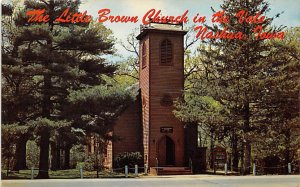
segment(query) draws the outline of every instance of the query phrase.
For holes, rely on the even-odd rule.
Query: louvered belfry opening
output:
[[[166,39],[167,40],[162,41],[161,46],[161,64],[171,64],[172,62],[172,45],[171,41],[170,41]]]
[[[146,64],[147,52],[146,54],[147,50],[146,52],[147,49],[145,41],[142,45],[142,68],[146,67],[146,65],[147,63]]]

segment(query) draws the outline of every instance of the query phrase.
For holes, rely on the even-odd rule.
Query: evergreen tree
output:
[[[103,169],[103,163],[106,149],[109,141],[114,141],[118,139],[118,137],[114,136],[112,132],[114,123],[117,118],[128,106],[135,98],[137,93],[137,89],[127,88],[128,84],[118,83],[112,83],[105,86],[97,86],[89,88],[83,90],[75,91],[71,92],[68,98],[69,104],[67,111],[68,111],[70,117],[76,121],[76,125],[74,125],[74,128],[78,128],[84,130],[85,134],[89,137],[93,137],[96,141],[94,145],[96,148],[95,153],[95,164],[97,171],[97,177],[99,169]]]
[[[19,126],[24,126],[28,120],[35,118],[38,113],[36,105],[36,92],[39,82],[33,75],[25,72],[32,71],[32,66],[23,64],[21,59],[16,54],[14,49],[18,46],[14,42],[16,36],[20,30],[13,22],[13,13],[16,6],[15,4],[8,5],[2,4],[2,42],[2,112],[2,123],[9,125],[9,124],[13,125],[9,129],[15,132],[19,132],[21,134],[16,134],[16,138],[11,143],[15,143],[16,149],[15,156],[14,154],[13,170],[17,171],[21,169],[26,169],[26,145],[27,141],[31,136],[30,130],[26,131],[18,131]],[[17,128],[14,131],[13,128]]]
[[[110,134],[112,131],[113,123],[115,120],[134,99],[136,89],[127,87],[127,84],[123,85],[120,83],[114,83],[107,79],[109,85],[97,86],[81,90],[73,91],[69,94],[68,99],[69,104],[65,111],[71,119],[75,119],[76,123],[75,128],[84,129],[87,134],[92,133],[96,133],[101,136],[102,140],[111,140],[112,136]]]
[[[221,11],[225,11],[225,16],[230,16],[229,23],[216,23],[212,26],[206,26],[214,32],[220,32],[226,28],[228,32],[243,33],[243,40],[209,39],[206,46],[200,48],[201,57],[199,62],[203,66],[199,69],[201,77],[192,79],[191,93],[196,97],[209,96],[218,102],[223,107],[225,112],[217,113],[218,118],[226,117],[227,121],[223,121],[222,126],[227,126],[231,132],[232,136],[232,145],[234,157],[234,168],[238,163],[237,156],[241,156],[241,163],[244,174],[250,173],[251,155],[251,143],[256,142],[255,135],[263,129],[259,123],[256,123],[255,111],[260,110],[256,106],[261,102],[261,98],[265,95],[267,83],[266,76],[270,79],[276,78],[268,72],[268,67],[274,62],[270,60],[274,55],[270,53],[273,47],[269,42],[257,36],[254,30],[261,25],[263,32],[280,32],[282,28],[272,27],[271,23],[274,18],[267,18],[261,23],[245,23],[247,22],[240,23],[236,15],[241,10],[248,12],[248,16],[254,16],[260,12],[264,17],[269,10],[269,5],[265,0],[253,1],[248,0],[236,1],[225,0],[221,7]],[[205,119],[209,119],[210,113],[206,113],[210,107],[197,107]],[[237,145],[242,144],[241,154],[238,155]],[[179,109],[179,114],[183,111]],[[197,121],[202,123],[202,120]]]
[[[23,136],[29,134],[29,130],[28,126],[22,125],[18,123],[12,123],[8,124],[2,124],[1,127],[1,148],[2,162],[4,167],[1,169],[7,169],[8,172],[11,168],[11,163],[14,163],[13,168],[13,170],[16,166],[20,167],[20,166],[25,163],[25,167],[26,167],[26,155],[20,159],[19,159],[21,154],[23,154],[23,152],[24,148],[26,151],[26,141],[25,144],[25,148],[24,147],[20,147],[18,143]],[[13,160],[14,156],[17,157],[16,161]],[[17,144],[17,146],[14,145]]]
[[[86,24],[73,23],[69,24],[55,22],[55,20],[66,8],[70,8],[71,13],[77,12],[81,1],[74,1],[52,0],[44,1],[26,0],[22,9],[14,14],[14,23],[18,28],[16,35],[12,40],[13,48],[7,59],[3,59],[4,64],[9,63],[9,59],[17,60],[21,66],[22,75],[27,75],[35,81],[36,81],[34,99],[36,109],[35,114],[30,119],[36,122],[30,122],[30,127],[36,128],[36,135],[40,136],[39,142],[40,150],[40,157],[38,178],[48,178],[48,172],[49,146],[51,133],[54,128],[63,128],[55,124],[68,116],[63,116],[62,111],[67,102],[68,90],[79,90],[88,86],[103,84],[104,82],[101,78],[101,74],[112,75],[115,70],[114,66],[105,63],[105,60],[100,56],[113,53],[113,39],[110,31],[101,24],[96,23]],[[31,23],[27,23],[26,12],[33,9],[45,9],[50,18],[49,22],[41,24]],[[16,67],[15,66],[6,68],[10,70]],[[61,123],[61,125],[66,124],[68,127],[68,122]]]
[[[264,73],[265,88],[262,97],[256,105],[259,110],[254,110],[255,122],[265,128],[256,135],[258,142],[255,148],[255,156],[259,158],[271,155],[276,155],[282,162],[281,164],[287,167],[288,163],[294,162],[297,160],[296,156],[300,141],[299,136],[300,123],[299,114],[299,104],[300,76],[299,72],[300,58],[300,49],[299,40],[300,32],[299,28],[293,28],[285,30],[285,39],[281,41],[273,41],[269,43],[273,46],[270,51],[270,55],[268,59],[271,63],[265,67]],[[265,137],[262,139],[259,137],[261,136]]]
[[[229,103],[225,105],[238,116],[238,124],[241,124],[239,130],[241,130],[240,136],[242,139],[243,146],[242,159],[242,168],[244,174],[250,174],[251,156],[251,139],[255,125],[252,121],[252,113],[251,108],[261,97],[260,93],[264,90],[264,86],[265,82],[261,81],[260,76],[263,72],[263,68],[269,63],[268,59],[270,47],[265,40],[256,37],[254,31],[258,27],[262,27],[263,31],[272,33],[282,30],[279,28],[271,27],[272,18],[267,18],[261,23],[248,23],[244,22],[239,24],[239,19],[235,15],[242,10],[246,11],[249,16],[254,16],[258,13],[265,16],[269,9],[269,5],[265,0],[253,1],[248,0],[240,1],[230,1],[225,0],[221,7],[221,9],[225,11],[226,16],[230,16],[230,21],[227,23],[221,23],[209,28],[215,32],[227,28],[229,32],[233,32],[235,33],[242,32],[244,36],[243,40],[210,40],[211,44],[214,48],[209,52],[214,54],[209,55],[215,65],[218,82],[218,87],[224,90],[220,96],[220,100],[224,100]]]

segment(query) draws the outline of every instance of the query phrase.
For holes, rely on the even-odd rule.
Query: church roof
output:
[[[184,35],[188,32],[185,30],[184,31],[181,25],[173,24],[164,24],[156,23],[152,23],[148,25],[141,25],[140,29],[140,33],[136,38],[139,40],[141,40],[144,36],[150,32],[162,33],[175,34],[180,34]]]

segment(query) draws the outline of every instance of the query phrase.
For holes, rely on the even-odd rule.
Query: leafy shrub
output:
[[[81,169],[79,168],[84,168],[84,164],[86,163],[83,162],[77,162],[76,167],[77,170]]]
[[[129,168],[133,168],[136,164],[140,166],[144,165],[143,164],[143,158],[140,152],[125,152],[120,154],[115,158],[114,163],[114,167],[121,168],[125,167],[126,164]]]
[[[95,166],[94,159],[90,157],[89,158],[85,160],[84,165],[84,170],[89,171],[93,171],[94,169],[94,164]]]
[[[83,169],[83,171],[93,171],[94,170],[94,166],[93,163],[87,162],[78,162],[76,168],[77,169],[79,170],[81,166]]]
[[[26,149],[27,149],[26,154],[26,159],[27,165],[29,168],[34,167],[34,168],[38,168],[39,162],[39,151],[40,149],[36,142],[32,140],[30,140],[27,142]]]
[[[79,171],[80,167],[82,167],[84,171],[93,171],[94,169],[94,160],[90,157],[89,157],[83,162],[77,162],[76,169],[78,169]]]
[[[85,153],[84,146],[82,145],[76,145],[72,147],[70,151],[70,166],[71,168],[75,168],[76,166],[76,164],[80,163],[85,161]]]

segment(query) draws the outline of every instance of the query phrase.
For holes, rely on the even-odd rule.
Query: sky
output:
[[[106,22],[103,24],[113,31],[113,35],[117,40],[115,47],[119,55],[123,57],[127,57],[131,54],[124,49],[120,44],[121,41],[125,42],[128,35],[133,32],[134,29],[139,29],[142,18],[147,11],[153,8],[157,10],[161,10],[161,14],[165,16],[170,15],[176,16],[181,15],[187,10],[189,10],[188,17],[191,19],[198,13],[203,16],[207,16],[207,22],[209,25],[212,13],[211,6],[216,10],[220,10],[219,6],[224,0],[82,0],[82,3],[80,7],[80,12],[87,11],[87,14],[91,15],[96,19],[98,16],[98,11],[101,9],[108,8],[112,12],[108,15],[118,16],[116,15],[133,16],[139,16],[139,23],[114,23]],[[282,25],[290,27],[300,26],[300,0],[267,0],[270,4],[271,9],[267,16],[271,17],[279,13],[284,12],[281,16],[274,21],[273,24],[278,26]],[[3,2],[10,1],[12,0],[1,0]],[[113,58],[114,61],[120,58]],[[232,0],[236,2],[240,0]]]
[[[198,13],[209,18],[212,14],[211,8],[212,6],[215,10],[219,10],[219,5],[224,1],[220,0],[84,0],[80,8],[80,11],[84,11],[87,10],[88,14],[92,15],[94,18],[98,18],[98,11],[101,9],[107,8],[111,10],[110,15],[139,16],[139,23],[112,23],[106,22],[103,24],[112,30],[117,41],[116,48],[118,52],[122,57],[126,57],[131,54],[125,51],[119,43],[121,41],[125,41],[127,37],[132,31],[140,26],[143,15],[149,10],[153,8],[157,9],[162,11],[162,15],[181,15],[186,11],[184,10],[189,10],[188,17],[191,18]],[[290,27],[300,26],[300,0],[269,0],[271,10],[268,14],[270,17],[275,15],[278,13],[284,12],[281,16],[274,21],[273,24],[278,26],[283,25]]]
[[[187,10],[189,10],[188,17],[191,19],[198,13],[208,18],[207,24],[210,23],[209,19],[212,14],[211,6],[216,10],[220,10],[219,6],[224,0],[82,0],[82,3],[80,7],[80,13],[86,10],[88,15],[92,15],[94,18],[98,18],[98,11],[101,9],[108,8],[112,12],[108,15],[118,16],[116,15],[133,16],[139,16],[139,23],[112,23],[106,22],[103,24],[113,31],[113,35],[117,40],[115,47],[118,53],[121,57],[113,57],[114,61],[127,57],[131,54],[124,49],[120,44],[121,41],[125,42],[128,35],[133,32],[134,29],[138,29],[141,23],[141,20],[144,14],[149,10],[153,8],[162,11],[161,15],[174,15],[172,16],[182,15]],[[278,13],[285,12],[272,23],[277,26],[283,25],[289,27],[300,26],[300,0],[267,0],[270,4],[271,9],[267,16],[272,17]],[[9,2],[12,0],[0,0],[3,2]]]

